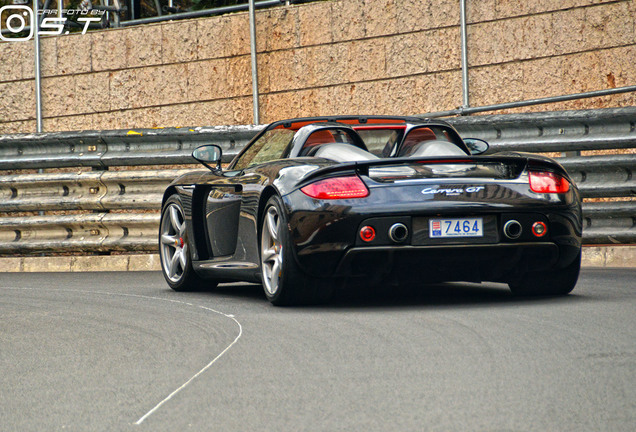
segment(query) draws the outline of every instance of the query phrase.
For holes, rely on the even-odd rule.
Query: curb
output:
[[[582,266],[587,267],[607,267],[630,268],[636,268],[636,245],[626,245],[622,246],[583,246]]]
[[[160,262],[158,254],[136,254],[130,255],[71,256],[35,257],[22,257],[0,258],[0,273],[15,272],[75,272],[130,271],[161,271]],[[636,245],[628,245],[624,246],[585,246],[583,250],[582,267],[603,267],[636,268]]]
[[[137,254],[133,255],[110,255],[88,256],[65,256],[0,258],[0,273],[5,272],[94,272],[117,271],[121,272],[126,271],[161,271],[160,262],[158,254]]]

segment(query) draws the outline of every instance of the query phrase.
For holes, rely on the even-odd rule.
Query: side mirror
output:
[[[489,144],[485,141],[480,139],[474,138],[465,138],[463,140],[472,155],[479,155],[485,153],[489,148]]]
[[[221,169],[222,149],[217,145],[203,145],[196,148],[192,153],[192,157],[213,171],[220,171]],[[217,167],[213,168],[209,164],[213,164]]]

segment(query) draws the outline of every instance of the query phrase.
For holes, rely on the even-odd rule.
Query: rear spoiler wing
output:
[[[462,156],[440,157],[414,158],[385,158],[376,160],[352,162],[333,165],[315,170],[311,172],[303,179],[301,187],[319,177],[329,177],[339,174],[348,173],[368,176],[370,168],[386,166],[426,164],[468,164],[491,163],[502,163],[516,166],[520,173],[526,167],[542,171],[551,171],[557,173],[569,180],[571,180],[564,168],[556,162],[549,158],[537,155],[526,155],[511,153],[504,156]]]

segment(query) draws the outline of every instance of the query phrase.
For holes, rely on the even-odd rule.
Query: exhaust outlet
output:
[[[390,227],[388,235],[391,240],[396,243],[400,243],[404,242],[407,238],[409,233],[408,228],[404,224],[400,223],[395,223]]]
[[[506,237],[513,240],[519,238],[522,232],[522,226],[518,221],[514,220],[510,220],[504,224],[503,230]]]

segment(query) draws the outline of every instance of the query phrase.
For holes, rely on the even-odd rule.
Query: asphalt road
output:
[[[572,296],[524,300],[512,297],[504,285],[449,284],[419,289],[396,298],[366,297],[354,292],[339,296],[334,303],[321,307],[275,308],[265,301],[259,285],[226,285],[212,292],[176,293],[167,288],[160,273],[0,274],[0,431],[80,430],[346,431],[636,431],[636,270],[585,269]]]

